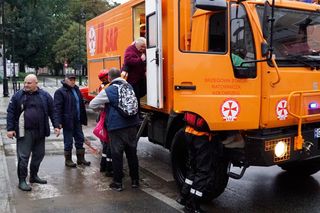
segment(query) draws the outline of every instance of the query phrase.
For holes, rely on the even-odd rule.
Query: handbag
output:
[[[106,116],[106,112],[104,111],[103,110],[100,114],[100,118],[96,126],[93,131],[93,134],[97,137],[103,142],[108,143],[109,141],[108,133],[107,130],[104,125],[105,120]]]

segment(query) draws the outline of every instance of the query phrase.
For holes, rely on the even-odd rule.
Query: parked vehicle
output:
[[[270,4],[266,1],[200,0],[193,1],[187,0],[131,0],[87,22],[88,65],[89,93],[96,93],[99,86],[97,75],[102,68],[122,67],[124,52],[127,46],[138,37],[146,35],[147,43],[147,94],[142,108],[146,115],[138,135],[145,133],[151,142],[161,145],[171,150],[173,174],[178,184],[183,183],[187,164],[186,144],[183,140],[184,123],[182,114],[186,111],[193,112],[204,118],[213,134],[214,149],[212,150],[215,160],[212,166],[212,178],[206,193],[206,199],[212,199],[220,195],[226,187],[229,177],[239,179],[249,166],[268,166],[277,165],[292,174],[301,176],[314,174],[320,170],[320,54],[320,5],[310,4],[295,1],[277,0]],[[234,171],[233,166],[241,167],[240,173]]]

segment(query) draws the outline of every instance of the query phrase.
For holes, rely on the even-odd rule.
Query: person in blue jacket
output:
[[[39,168],[45,154],[45,137],[50,135],[49,116],[57,137],[59,136],[60,132],[59,126],[54,113],[53,100],[49,93],[39,88],[37,83],[38,83],[37,77],[33,74],[28,74],[24,80],[24,88],[13,95],[7,109],[7,136],[13,140],[14,136],[17,140],[17,157],[18,159],[17,172],[19,180],[19,188],[24,191],[30,191],[32,190],[31,186],[27,184],[26,180],[28,173],[28,164],[31,153],[32,155],[30,165],[30,183],[47,184],[46,180],[39,178],[38,174]]]
[[[107,110],[107,115],[105,123],[107,128],[111,146],[113,173],[113,182],[108,186],[114,190],[119,191],[123,190],[122,180],[123,176],[123,152],[125,152],[127,159],[129,168],[129,172],[132,182],[131,187],[135,188],[139,187],[139,167],[137,153],[137,141],[136,136],[138,125],[140,124],[140,120],[137,114],[127,117],[123,116],[118,108],[119,100],[119,94],[118,87],[123,84],[128,84],[127,81],[120,77],[122,72],[115,68],[111,68],[108,73],[108,77],[110,84],[107,88],[103,90],[90,102],[89,107],[93,109],[103,108],[105,106]],[[132,86],[130,84],[129,87],[133,90]]]
[[[90,166],[90,162],[85,160],[85,150],[83,146],[85,139],[84,134],[82,129],[82,125],[87,125],[87,116],[83,98],[80,92],[79,87],[75,84],[76,78],[75,74],[66,74],[65,78],[61,81],[62,85],[54,94],[54,105],[57,116],[58,122],[61,128],[63,128],[64,145],[65,165],[68,167],[76,167],[76,165],[72,160],[73,138],[75,142],[77,160],[77,164],[80,165]]]

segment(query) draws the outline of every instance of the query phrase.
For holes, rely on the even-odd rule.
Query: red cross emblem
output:
[[[231,122],[237,119],[237,115],[239,114],[239,105],[237,101],[233,99],[227,99],[229,100],[225,100],[221,107],[221,112],[224,120],[230,122]]]
[[[287,101],[283,99],[279,101],[276,107],[276,111],[277,117],[279,120],[284,120],[286,119],[288,115],[287,106]]]

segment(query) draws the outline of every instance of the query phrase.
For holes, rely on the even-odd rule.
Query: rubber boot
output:
[[[26,182],[25,178],[21,178],[20,180],[19,178],[19,186],[18,184],[19,189],[21,189],[23,191],[31,191],[32,189]]]
[[[192,185],[190,185],[186,183],[184,183],[181,190],[180,195],[176,198],[176,202],[177,202],[182,205],[184,206],[184,204],[185,206],[188,199],[191,186]]]
[[[66,151],[64,152],[65,160],[65,166],[73,168],[77,167],[76,166],[76,165],[72,160],[72,151]]]
[[[195,195],[191,195],[189,199],[187,201],[185,207],[185,212],[188,213],[205,213],[205,211],[200,208],[200,199],[199,197]]]
[[[40,176],[36,175],[30,175],[30,181],[29,179],[30,183],[32,183],[47,184],[47,180],[45,180],[38,177]]]
[[[90,166],[91,162],[90,161],[86,161],[84,157],[85,153],[85,149],[78,149],[76,150],[77,160],[77,164],[80,165]]]
[[[100,172],[106,172],[107,170],[107,162],[106,157],[101,157],[100,166]]]
[[[113,177],[113,170],[112,163],[112,159],[107,157],[106,165],[106,169],[105,176],[108,177]]]

